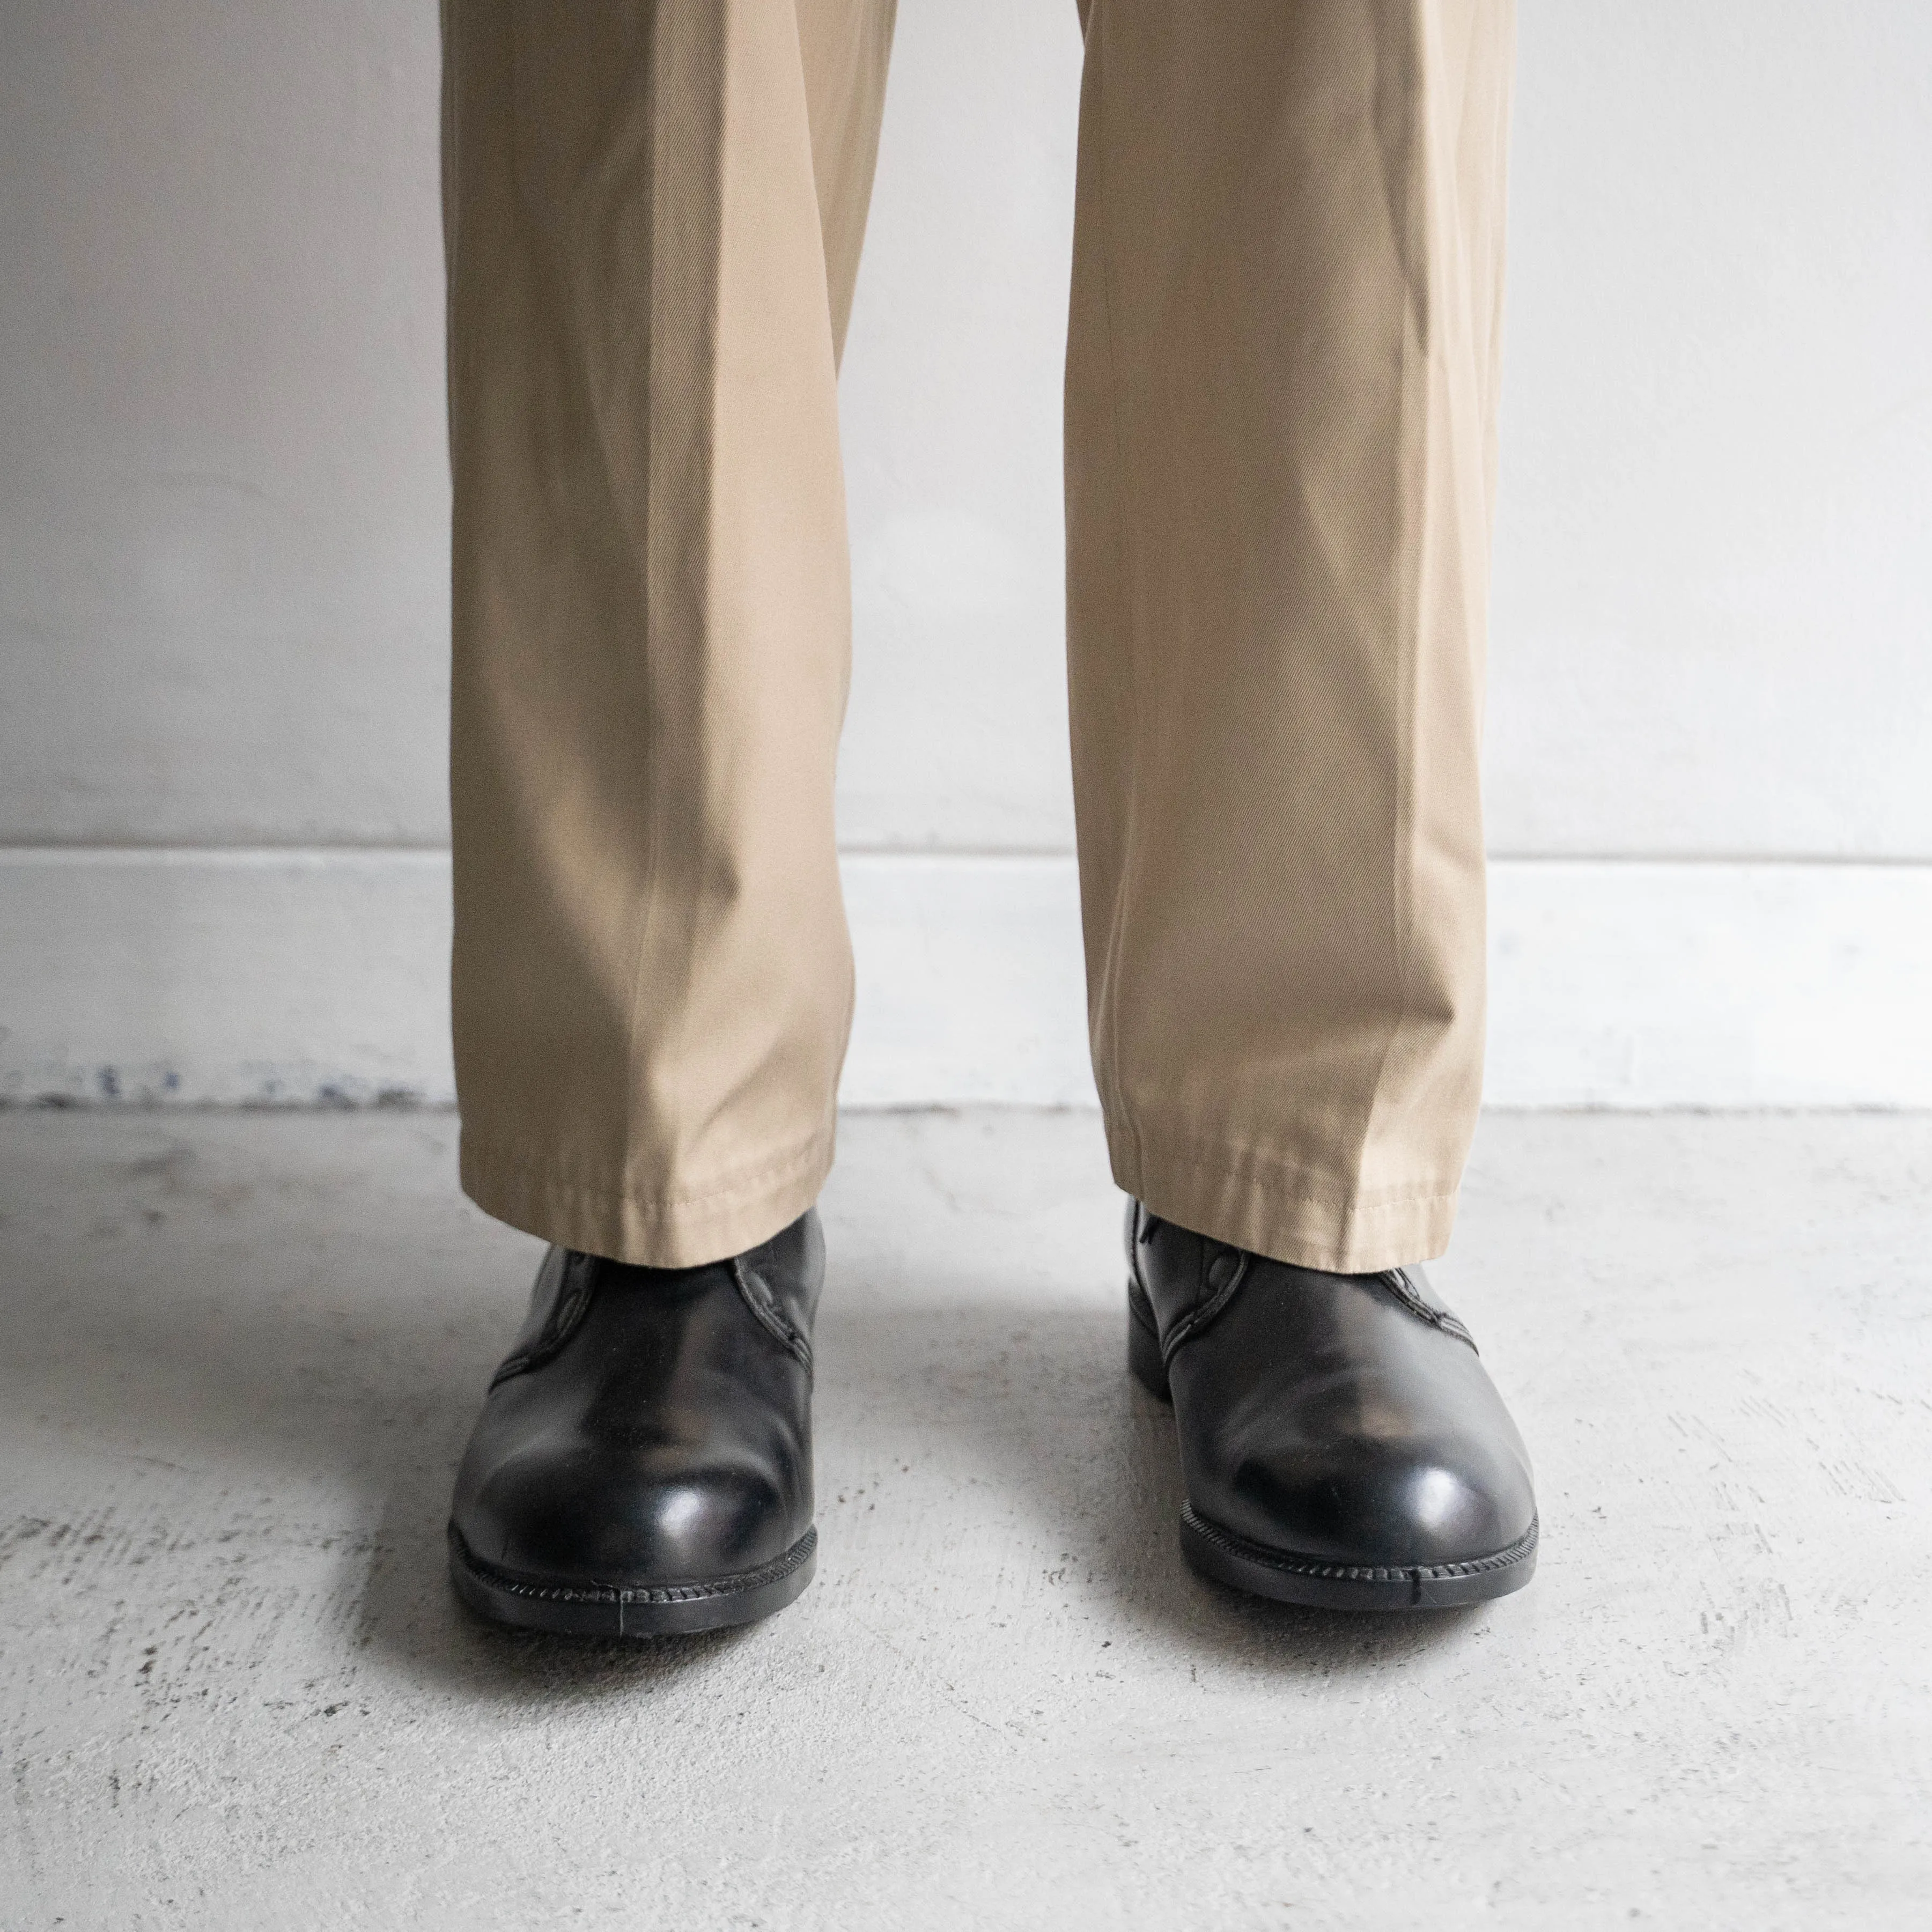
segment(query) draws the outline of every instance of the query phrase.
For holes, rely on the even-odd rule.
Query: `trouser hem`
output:
[[[1304,1168],[1232,1147],[1162,1146],[1110,1126],[1107,1136],[1116,1184],[1162,1219],[1195,1232],[1294,1265],[1337,1273],[1368,1273],[1433,1260],[1445,1252],[1453,1228],[1460,1186],[1455,1183],[1352,1198],[1322,1185]]]
[[[513,1144],[491,1141],[465,1128],[460,1141],[460,1184],[470,1199],[491,1216],[557,1245],[634,1264],[665,1268],[694,1267],[735,1256],[770,1238],[803,1214],[817,1198],[832,1162],[834,1133],[830,1125],[802,1145],[736,1171],[720,1184],[652,1192],[602,1184],[527,1154]]]

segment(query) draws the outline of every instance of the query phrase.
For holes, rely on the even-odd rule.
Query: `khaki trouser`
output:
[[[1088,0],[1065,420],[1072,734],[1093,1057],[1116,1178],[1162,1217],[1286,1261],[1359,1271],[1430,1258],[1445,1245],[1480,1092],[1484,886],[1478,775],[1512,0]],[[848,670],[849,583],[835,386],[875,159],[892,0],[446,0],[446,167],[454,513],[454,1011],[465,1188],[490,1213],[566,1246],[664,1266],[714,1259],[764,1239],[812,1202],[828,1169],[854,982],[833,841],[833,776]]]

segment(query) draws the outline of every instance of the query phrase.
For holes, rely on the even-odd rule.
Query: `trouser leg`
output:
[[[446,188],[454,539],[452,783],[456,915],[452,985],[464,1187],[488,1211],[557,1243],[638,1263],[683,1266],[736,1252],[771,1234],[810,1204],[830,1162],[836,1084],[848,1025],[852,977],[832,838],[832,766],[848,673],[849,593],[834,382],[875,153],[892,0],[446,0]]]
[[[1480,1094],[1483,1028],[1484,872],[1478,768],[1513,9],[1509,0],[1088,0],[1066,403],[1070,692],[1092,1042],[1116,1178],[1158,1215],[1303,1266],[1357,1272],[1430,1258],[1445,1245]]]

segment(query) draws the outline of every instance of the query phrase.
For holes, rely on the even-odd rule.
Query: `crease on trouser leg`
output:
[[[831,818],[833,765],[847,679],[850,601],[836,416],[836,352],[862,225],[891,8],[860,0],[675,0],[535,9],[507,0],[446,0],[445,166],[454,518],[452,785],[456,915],[452,992],[465,1187],[484,1209],[546,1238],[638,1263],[688,1265],[752,1245],[808,1205],[828,1167],[852,985]]]
[[[1067,388],[1070,680],[1092,1042],[1116,1178],[1163,1216],[1303,1265],[1360,1271],[1430,1258],[1446,1245],[1480,1094],[1483,1028],[1483,860],[1478,775],[1511,8],[1491,0],[1174,9],[1153,0],[1093,0],[1088,12]]]

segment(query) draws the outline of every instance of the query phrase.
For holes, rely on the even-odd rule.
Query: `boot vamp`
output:
[[[539,1366],[501,1382],[490,1394],[459,1473],[452,1519],[474,1556],[503,1569],[556,1582],[650,1587],[716,1580],[778,1560],[806,1532],[812,1519],[808,1370],[752,1314],[728,1266],[670,1273],[613,1268],[565,1347]]]
[[[1462,1339],[1415,1316],[1368,1278],[1323,1274],[1251,1257],[1248,1277],[1223,1312],[1176,1352],[1170,1367],[1188,1496],[1198,1513],[1247,1540],[1288,1554],[1354,1566],[1411,1567],[1474,1560],[1508,1548],[1530,1529],[1535,1512],[1528,1460],[1520,1436],[1475,1351]]]

